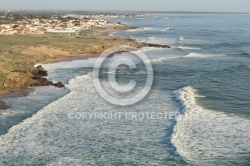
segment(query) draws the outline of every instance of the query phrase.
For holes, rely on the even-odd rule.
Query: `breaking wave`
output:
[[[174,98],[178,102],[182,115],[178,118],[172,137],[172,143],[176,148],[179,154],[186,160],[196,165],[229,165],[234,163],[239,162],[239,164],[247,163],[249,155],[250,149],[250,135],[249,133],[250,123],[249,119],[242,118],[237,116],[233,114],[227,114],[210,110],[205,109],[200,106],[196,104],[196,99],[200,97],[196,94],[196,90],[192,87],[188,86],[173,92]]]
[[[187,47],[182,46],[178,47],[178,49],[189,50],[200,50],[200,48],[194,47]]]
[[[155,59],[150,60],[150,62],[155,63],[163,62],[179,59],[194,58],[208,58],[220,56],[223,56],[221,55],[204,54],[194,53],[190,53],[187,55],[183,56],[167,57],[163,57]]]
[[[169,28],[161,28],[147,27],[143,27],[145,28],[141,28],[131,29],[127,30],[127,32],[135,32],[150,31],[160,31],[165,32],[173,29]]]

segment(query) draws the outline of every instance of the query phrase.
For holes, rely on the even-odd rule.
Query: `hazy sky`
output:
[[[153,11],[202,11],[225,12],[250,12],[250,0],[0,0],[0,9],[29,9],[34,10],[41,9],[39,10],[46,9],[48,10],[53,9],[57,9],[64,10],[62,9],[73,10],[120,10]]]

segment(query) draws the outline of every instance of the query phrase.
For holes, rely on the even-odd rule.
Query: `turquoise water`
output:
[[[146,18],[117,18],[113,20],[133,25],[140,28],[110,34],[134,39],[145,42],[170,45],[172,49],[145,48],[141,50],[149,57],[154,69],[154,83],[149,95],[140,102],[134,105],[126,107],[119,107],[108,103],[99,96],[93,84],[93,75],[92,70],[96,58],[58,63],[44,66],[49,72],[49,79],[56,81],[62,81],[67,84],[66,89],[58,90],[51,88],[37,88],[30,96],[5,100],[14,106],[6,111],[1,118],[0,157],[0,165],[153,165],[249,165],[250,161],[250,101],[250,73],[250,26],[249,15],[177,15],[156,15]],[[123,119],[72,119],[68,117],[69,113],[78,113],[80,112],[88,113],[143,112],[166,112],[172,115],[181,114],[177,119],[143,119],[139,120]],[[137,70],[130,70],[122,67],[117,75],[118,83],[127,83],[129,79],[136,80],[138,89],[142,88],[145,81],[145,67],[140,61],[136,61],[137,65]],[[104,87],[111,89],[107,80],[107,67],[103,66],[101,79]],[[109,58],[115,60],[125,57],[135,60],[129,52]],[[113,90],[108,93],[114,94]]]

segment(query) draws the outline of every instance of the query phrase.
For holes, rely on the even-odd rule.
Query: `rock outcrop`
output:
[[[52,84],[56,87],[61,88],[65,87],[65,85],[63,83],[59,82],[54,84]]]
[[[149,43],[141,43],[145,46],[143,47],[149,47],[162,48],[172,48],[168,45],[155,44]]]
[[[31,78],[33,81],[34,79],[34,83],[29,86],[49,86],[51,85],[59,88],[63,88],[64,87],[63,83],[59,82],[57,83],[53,83],[53,82],[48,80],[45,78],[43,77],[45,76],[49,75],[48,74],[46,70],[40,65],[36,67],[35,67],[33,72],[32,72],[33,74]]]

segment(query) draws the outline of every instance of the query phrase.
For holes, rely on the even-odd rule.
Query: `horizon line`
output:
[[[158,10],[160,11],[150,10],[93,10],[87,9],[89,10],[70,9],[0,9],[0,11],[13,11],[17,12],[24,11],[30,11],[37,12],[35,11],[44,12],[42,11],[47,12],[134,12],[155,13],[191,13],[198,13],[203,14],[201,13],[210,14],[208,13],[215,14],[250,14],[250,12],[233,12],[225,11],[227,12],[211,11],[181,11],[183,10],[177,11],[166,11]]]

